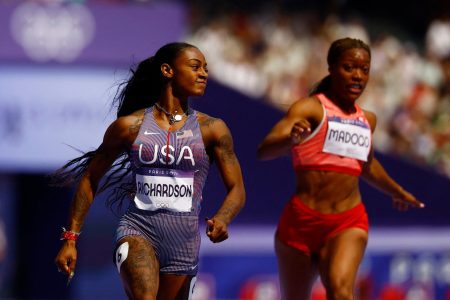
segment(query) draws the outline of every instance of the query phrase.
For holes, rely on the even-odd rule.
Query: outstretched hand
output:
[[[228,232],[226,223],[221,220],[217,218],[213,218],[211,219],[207,218],[205,219],[206,223],[206,234],[213,243],[218,243],[223,241],[227,239],[228,237]]]
[[[408,207],[424,208],[425,204],[418,200],[417,200],[415,196],[410,193],[406,191],[401,191],[403,192],[399,195],[393,196],[393,204],[392,204],[394,208],[400,211],[406,211],[410,208]]]

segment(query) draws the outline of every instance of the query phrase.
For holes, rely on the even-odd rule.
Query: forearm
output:
[[[86,216],[93,201],[95,193],[95,189],[93,185],[87,177],[83,177],[80,182],[73,199],[70,210],[69,215],[68,226],[67,230],[75,232],[80,232]]]
[[[394,180],[390,177],[384,168],[379,162],[378,160],[374,158],[368,167],[364,169],[362,176],[364,180],[376,188],[385,193],[391,196],[399,195],[404,191],[402,187]]]
[[[245,203],[245,193],[244,188],[237,185],[231,189],[228,193],[221,206],[217,212],[214,217],[220,219],[228,225],[236,216],[243,207]]]
[[[262,142],[258,147],[257,151],[257,155],[258,159],[263,160],[268,160],[276,158],[288,154],[290,150],[291,146],[291,141],[290,137],[286,135],[282,137],[269,137]]]

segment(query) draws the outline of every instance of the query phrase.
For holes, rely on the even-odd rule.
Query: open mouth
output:
[[[364,87],[362,86],[364,85],[358,84],[353,84],[349,86],[348,85],[348,90],[352,93],[360,93],[362,92]]]

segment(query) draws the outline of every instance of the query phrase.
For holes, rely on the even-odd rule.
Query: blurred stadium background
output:
[[[273,234],[281,209],[293,191],[293,178],[289,158],[260,163],[255,157],[257,144],[293,101],[307,93],[311,86],[326,74],[325,56],[330,42],[344,36],[361,38],[372,47],[372,67],[369,85],[360,101],[360,105],[377,113],[379,122],[374,138],[377,156],[394,178],[427,204],[427,209],[400,213],[391,209],[389,198],[361,182],[361,188],[371,222],[369,246],[358,276],[357,299],[407,300],[450,300],[450,294],[450,179],[450,2],[445,0],[411,1],[396,4],[388,0],[368,1],[337,0],[319,1],[194,0],[188,1],[125,0],[61,1],[56,0],[28,1],[0,0],[0,299],[125,299],[112,259],[113,238],[117,217],[104,204],[104,199],[98,198],[89,214],[80,241],[77,273],[69,288],[65,285],[66,278],[57,273],[53,260],[58,250],[61,227],[66,224],[68,207],[73,190],[49,188],[46,176],[69,159],[98,146],[106,127],[114,117],[109,105],[119,82],[127,76],[129,67],[150,55],[164,43],[184,40],[195,44],[205,53],[210,69],[211,79],[205,97],[191,101],[196,108],[226,120],[233,133],[237,152],[242,164],[248,196],[247,205],[230,228],[230,240],[214,246],[203,236],[199,277],[194,299],[278,299],[276,263],[272,246]],[[217,172],[214,168],[205,190],[202,217],[212,215],[223,198],[224,190]],[[312,299],[326,299],[319,283],[314,288]]]

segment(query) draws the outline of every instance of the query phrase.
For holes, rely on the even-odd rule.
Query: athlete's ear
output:
[[[164,77],[168,78],[172,78],[174,73],[172,68],[169,64],[165,63],[164,62],[161,66],[161,71]]]

